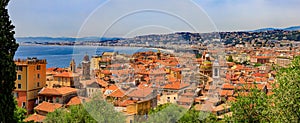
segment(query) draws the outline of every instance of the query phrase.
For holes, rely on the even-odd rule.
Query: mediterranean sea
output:
[[[25,59],[29,57],[36,57],[39,59],[46,59],[47,61],[47,68],[54,67],[68,67],[70,63],[71,59],[75,59],[76,64],[78,65],[82,60],[84,55],[87,54],[91,57],[91,56],[96,55],[100,55],[104,52],[117,52],[121,54],[133,54],[137,52],[148,51],[158,51],[155,49],[151,49],[139,47],[119,47],[121,46],[116,47],[96,46],[58,46],[38,45],[34,45],[28,46],[24,45],[20,45],[14,57],[14,59]]]

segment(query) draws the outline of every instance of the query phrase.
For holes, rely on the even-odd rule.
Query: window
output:
[[[21,75],[18,75],[18,80],[21,80]]]
[[[218,68],[216,68],[215,67],[214,76],[218,76]]]
[[[176,97],[174,97],[174,100],[176,100]]]
[[[40,85],[39,81],[38,83],[37,81],[37,87],[41,86]]]
[[[18,66],[16,67],[17,71],[22,71],[22,66]]]
[[[14,97],[18,98],[18,92],[15,92],[14,95]]]
[[[37,65],[36,69],[39,70],[41,69],[41,66],[39,65]]]
[[[40,78],[40,74],[37,74],[37,78]]]
[[[58,82],[62,81],[61,80],[61,78],[58,78]]]
[[[22,102],[22,108],[26,108],[26,102]]]
[[[56,103],[59,103],[59,97],[56,97]]]
[[[18,89],[21,89],[22,88],[21,84],[18,84]]]

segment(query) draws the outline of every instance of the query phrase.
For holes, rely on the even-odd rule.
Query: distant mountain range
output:
[[[263,28],[251,31],[249,32],[262,32],[269,31],[280,30],[291,31],[295,31],[300,30],[300,26],[290,26],[292,27],[282,28]]]
[[[16,38],[17,42],[22,43],[30,42],[32,43],[37,42],[41,43],[50,42],[72,42],[81,41],[79,42],[86,41],[113,41],[123,39],[125,38],[113,37],[112,38],[106,37],[85,37],[81,38],[63,37],[18,37]],[[263,28],[255,30],[249,31],[250,32],[260,32],[271,31],[278,30],[293,31],[300,30],[300,26],[290,26],[292,27],[282,28]],[[176,32],[179,33],[181,32]]]
[[[102,37],[86,37],[80,38],[64,37],[16,37],[17,42],[37,42],[41,43],[48,42],[67,42],[84,41],[101,41],[118,40],[122,39],[124,38],[112,37],[114,38]]]

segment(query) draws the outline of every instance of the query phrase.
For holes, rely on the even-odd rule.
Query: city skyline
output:
[[[86,37],[90,36],[119,37],[132,37],[138,35],[149,34],[181,32],[181,31],[196,32],[232,31],[247,30],[252,30],[267,27],[275,27],[279,28],[299,25],[300,16],[297,16],[297,12],[300,10],[297,6],[300,2],[296,0],[281,1],[277,0],[271,1],[267,0],[241,1],[227,0],[223,1],[215,0],[210,1],[206,0],[202,1],[197,0],[189,1],[180,1],[172,2],[168,0],[164,1],[137,1],[133,0],[129,1],[99,1],[95,0],[91,1],[84,1],[80,0],[70,1],[40,1],[32,0],[32,2],[24,1],[11,1],[9,5],[9,12],[12,21],[16,28],[16,37],[37,36],[41,36],[60,37],[64,36],[69,37]]]

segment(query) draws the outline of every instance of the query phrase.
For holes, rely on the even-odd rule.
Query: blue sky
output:
[[[113,37],[131,37],[137,35],[159,33],[167,33],[180,31],[199,32],[226,31],[250,30],[267,27],[286,27],[299,25],[300,19],[300,0],[11,0],[8,8],[13,23],[16,27],[16,37],[35,36],[70,37],[100,36]]]

